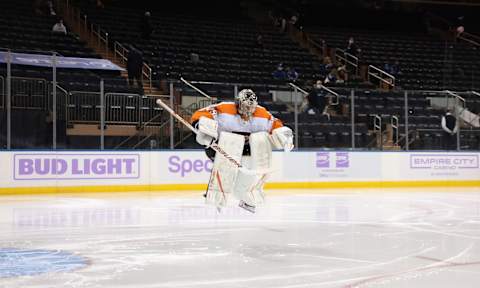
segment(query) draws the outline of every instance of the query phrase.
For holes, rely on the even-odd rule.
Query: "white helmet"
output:
[[[251,117],[253,114],[256,108],[258,103],[256,94],[250,89],[242,89],[235,98],[235,101],[237,105],[238,113],[242,115],[247,117]]]

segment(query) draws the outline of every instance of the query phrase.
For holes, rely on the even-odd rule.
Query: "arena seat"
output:
[[[134,7],[128,8],[111,6],[107,9],[100,10],[84,5],[83,9],[90,20],[107,30],[113,41],[117,41],[124,44],[135,44],[143,51],[145,60],[153,67],[158,78],[171,78],[176,79],[180,75],[188,79],[221,82],[232,82],[264,84],[269,83],[278,84],[273,78],[272,73],[279,63],[298,69],[300,79],[315,79],[315,72],[313,62],[319,62],[318,58],[289,39],[287,35],[276,30],[270,25],[259,25],[233,10],[221,11],[221,17],[211,18],[198,11],[193,15],[171,11],[167,8],[157,11],[152,11],[152,21],[155,31],[149,40],[144,40],[139,37],[139,20],[143,11]],[[263,37],[265,48],[257,47],[255,41],[259,32]],[[195,53],[199,55],[199,62],[195,63],[190,60],[190,53]],[[118,23],[118,19],[122,19],[122,23]]]

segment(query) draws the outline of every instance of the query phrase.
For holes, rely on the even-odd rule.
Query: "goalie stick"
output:
[[[231,163],[238,168],[243,172],[247,174],[267,174],[272,172],[276,170],[271,169],[255,170],[251,170],[246,168],[238,161],[231,156],[215,143],[213,143],[209,146],[224,157]],[[160,99],[156,99],[156,103],[163,108],[168,112],[175,118],[189,129],[194,133],[197,134],[198,130],[192,126],[189,122],[184,119],[179,115],[170,107],[166,104]]]

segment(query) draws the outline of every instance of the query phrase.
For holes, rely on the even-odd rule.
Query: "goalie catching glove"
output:
[[[218,137],[218,125],[217,121],[214,120],[206,117],[200,117],[200,118],[196,125],[197,131],[196,139],[197,143],[198,143],[207,147],[209,147],[213,141],[217,139]]]
[[[271,136],[271,141],[275,149],[282,149],[287,152],[291,151],[294,147],[293,140],[293,134],[292,130],[288,127],[284,126],[281,127],[273,130]]]

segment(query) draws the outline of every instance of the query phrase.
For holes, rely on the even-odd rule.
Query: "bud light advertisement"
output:
[[[130,179],[139,178],[140,174],[140,154],[62,154],[58,153],[40,154],[20,154],[14,154],[14,180],[65,180],[88,179]]]

